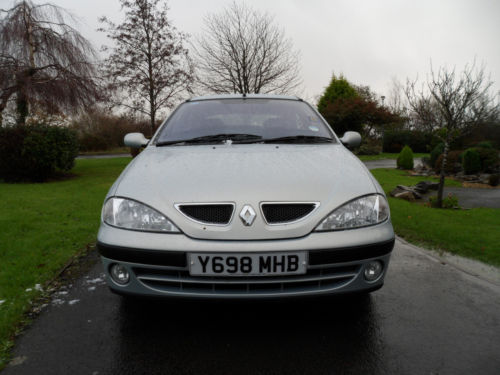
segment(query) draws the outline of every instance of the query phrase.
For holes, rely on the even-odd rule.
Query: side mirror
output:
[[[124,142],[125,146],[138,149],[142,147],[146,147],[149,142],[149,140],[141,133],[127,133],[124,138]]]
[[[347,148],[351,149],[356,147],[360,145],[361,141],[361,135],[357,132],[351,131],[347,131],[340,140]]]

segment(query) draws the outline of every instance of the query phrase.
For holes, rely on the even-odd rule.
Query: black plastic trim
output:
[[[380,243],[335,249],[329,249],[311,250],[309,253],[309,266],[318,265],[331,264],[354,261],[373,258],[389,254],[393,249],[395,243],[395,239]]]
[[[183,268],[187,267],[187,253],[183,251],[171,251],[138,249],[109,245],[98,242],[97,247],[99,252],[102,256],[113,260],[131,263],[136,263],[150,265],[177,267]],[[333,249],[327,249],[313,250],[309,251],[309,265],[313,266],[349,262],[373,258],[389,254],[392,250],[394,246],[395,240],[393,239],[388,241],[374,244]]]
[[[97,247],[99,252],[103,257],[119,261],[134,263],[185,268],[187,265],[187,261],[186,252],[138,249],[108,245],[98,242]]]

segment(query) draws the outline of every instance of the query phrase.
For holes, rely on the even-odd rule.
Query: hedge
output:
[[[57,170],[68,171],[74,166],[74,160],[78,153],[78,145],[76,133],[68,128],[56,126],[50,126],[42,123],[23,126],[6,127],[0,128],[0,178],[7,182],[24,181],[30,181],[41,182],[53,177]]]
[[[420,131],[402,130],[387,130],[384,135],[383,144],[383,152],[394,153],[399,153],[406,144],[415,152],[424,153],[429,152],[430,146],[433,141],[434,136],[430,133]]]

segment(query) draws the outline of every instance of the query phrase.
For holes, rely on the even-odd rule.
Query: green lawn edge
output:
[[[90,156],[109,155],[122,154],[126,154],[130,155],[131,149],[128,147],[115,147],[117,148],[112,148],[107,150],[93,151],[83,151],[79,153],[79,156]]]
[[[396,234],[409,242],[432,250],[445,251],[457,255],[477,260],[500,268],[500,252],[499,248],[500,238],[500,209],[486,208],[475,208],[466,210],[456,209],[442,209],[432,208],[421,203],[414,203],[388,196],[391,213],[391,218]],[[428,180],[437,181],[437,178],[408,176],[407,172],[395,169],[372,169],[372,173],[387,194],[399,184],[406,185],[413,185],[422,180]],[[459,182],[447,179],[446,186],[460,186]]]
[[[397,159],[399,155],[399,153],[380,153],[382,154],[372,155],[356,155],[360,160],[365,161],[383,160],[386,159]],[[418,158],[427,157],[430,155],[427,153],[414,153],[414,158]]]
[[[109,188],[131,159],[123,157],[103,159],[77,159],[71,177],[61,180],[44,183],[26,183],[12,184],[0,183],[0,224],[2,228],[0,235],[0,299],[5,301],[0,307],[0,370],[7,364],[14,336],[30,321],[27,313],[32,309],[32,303],[42,297],[42,292],[35,290],[35,284],[44,285],[55,277],[62,268],[69,260],[95,242],[100,219],[100,214],[102,203]]]

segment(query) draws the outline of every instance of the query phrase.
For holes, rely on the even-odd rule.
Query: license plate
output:
[[[189,253],[189,271],[191,276],[269,276],[284,275],[305,274],[307,266],[307,252],[295,252],[291,253],[246,253],[242,254],[238,253],[220,253],[216,254],[198,253]]]

